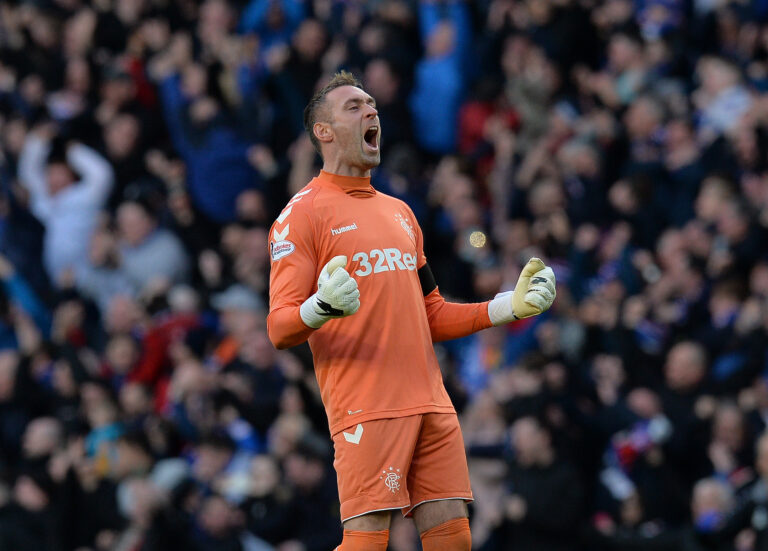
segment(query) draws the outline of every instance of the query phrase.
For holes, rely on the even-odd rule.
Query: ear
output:
[[[330,143],[333,139],[333,135],[330,124],[326,122],[316,122],[313,126],[313,132],[318,141],[324,143]]]

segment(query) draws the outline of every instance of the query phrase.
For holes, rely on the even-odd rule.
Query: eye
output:
[[[353,111],[358,109],[358,106],[354,105],[355,106],[351,106],[350,109],[350,110],[354,110]]]

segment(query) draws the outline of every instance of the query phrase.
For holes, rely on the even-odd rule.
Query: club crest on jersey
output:
[[[409,236],[414,243],[416,239],[414,230],[408,219],[399,213],[395,214],[395,219]]]
[[[394,493],[400,489],[400,482],[401,477],[400,473],[400,469],[394,469],[391,465],[388,471],[384,470],[380,478],[391,492]]]
[[[295,246],[292,242],[287,240],[275,242],[274,241],[270,242],[270,252],[272,261],[276,261],[287,256],[291,254],[295,251]]]

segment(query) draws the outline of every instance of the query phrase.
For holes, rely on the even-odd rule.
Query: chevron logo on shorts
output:
[[[362,424],[358,424],[353,434],[346,432],[342,433],[346,441],[354,444],[359,445],[363,432],[363,428]]]

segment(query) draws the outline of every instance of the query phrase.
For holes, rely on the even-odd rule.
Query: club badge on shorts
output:
[[[400,469],[394,469],[391,465],[388,471],[384,470],[380,478],[391,492],[394,493],[400,489],[400,485],[399,481],[401,478]]]

